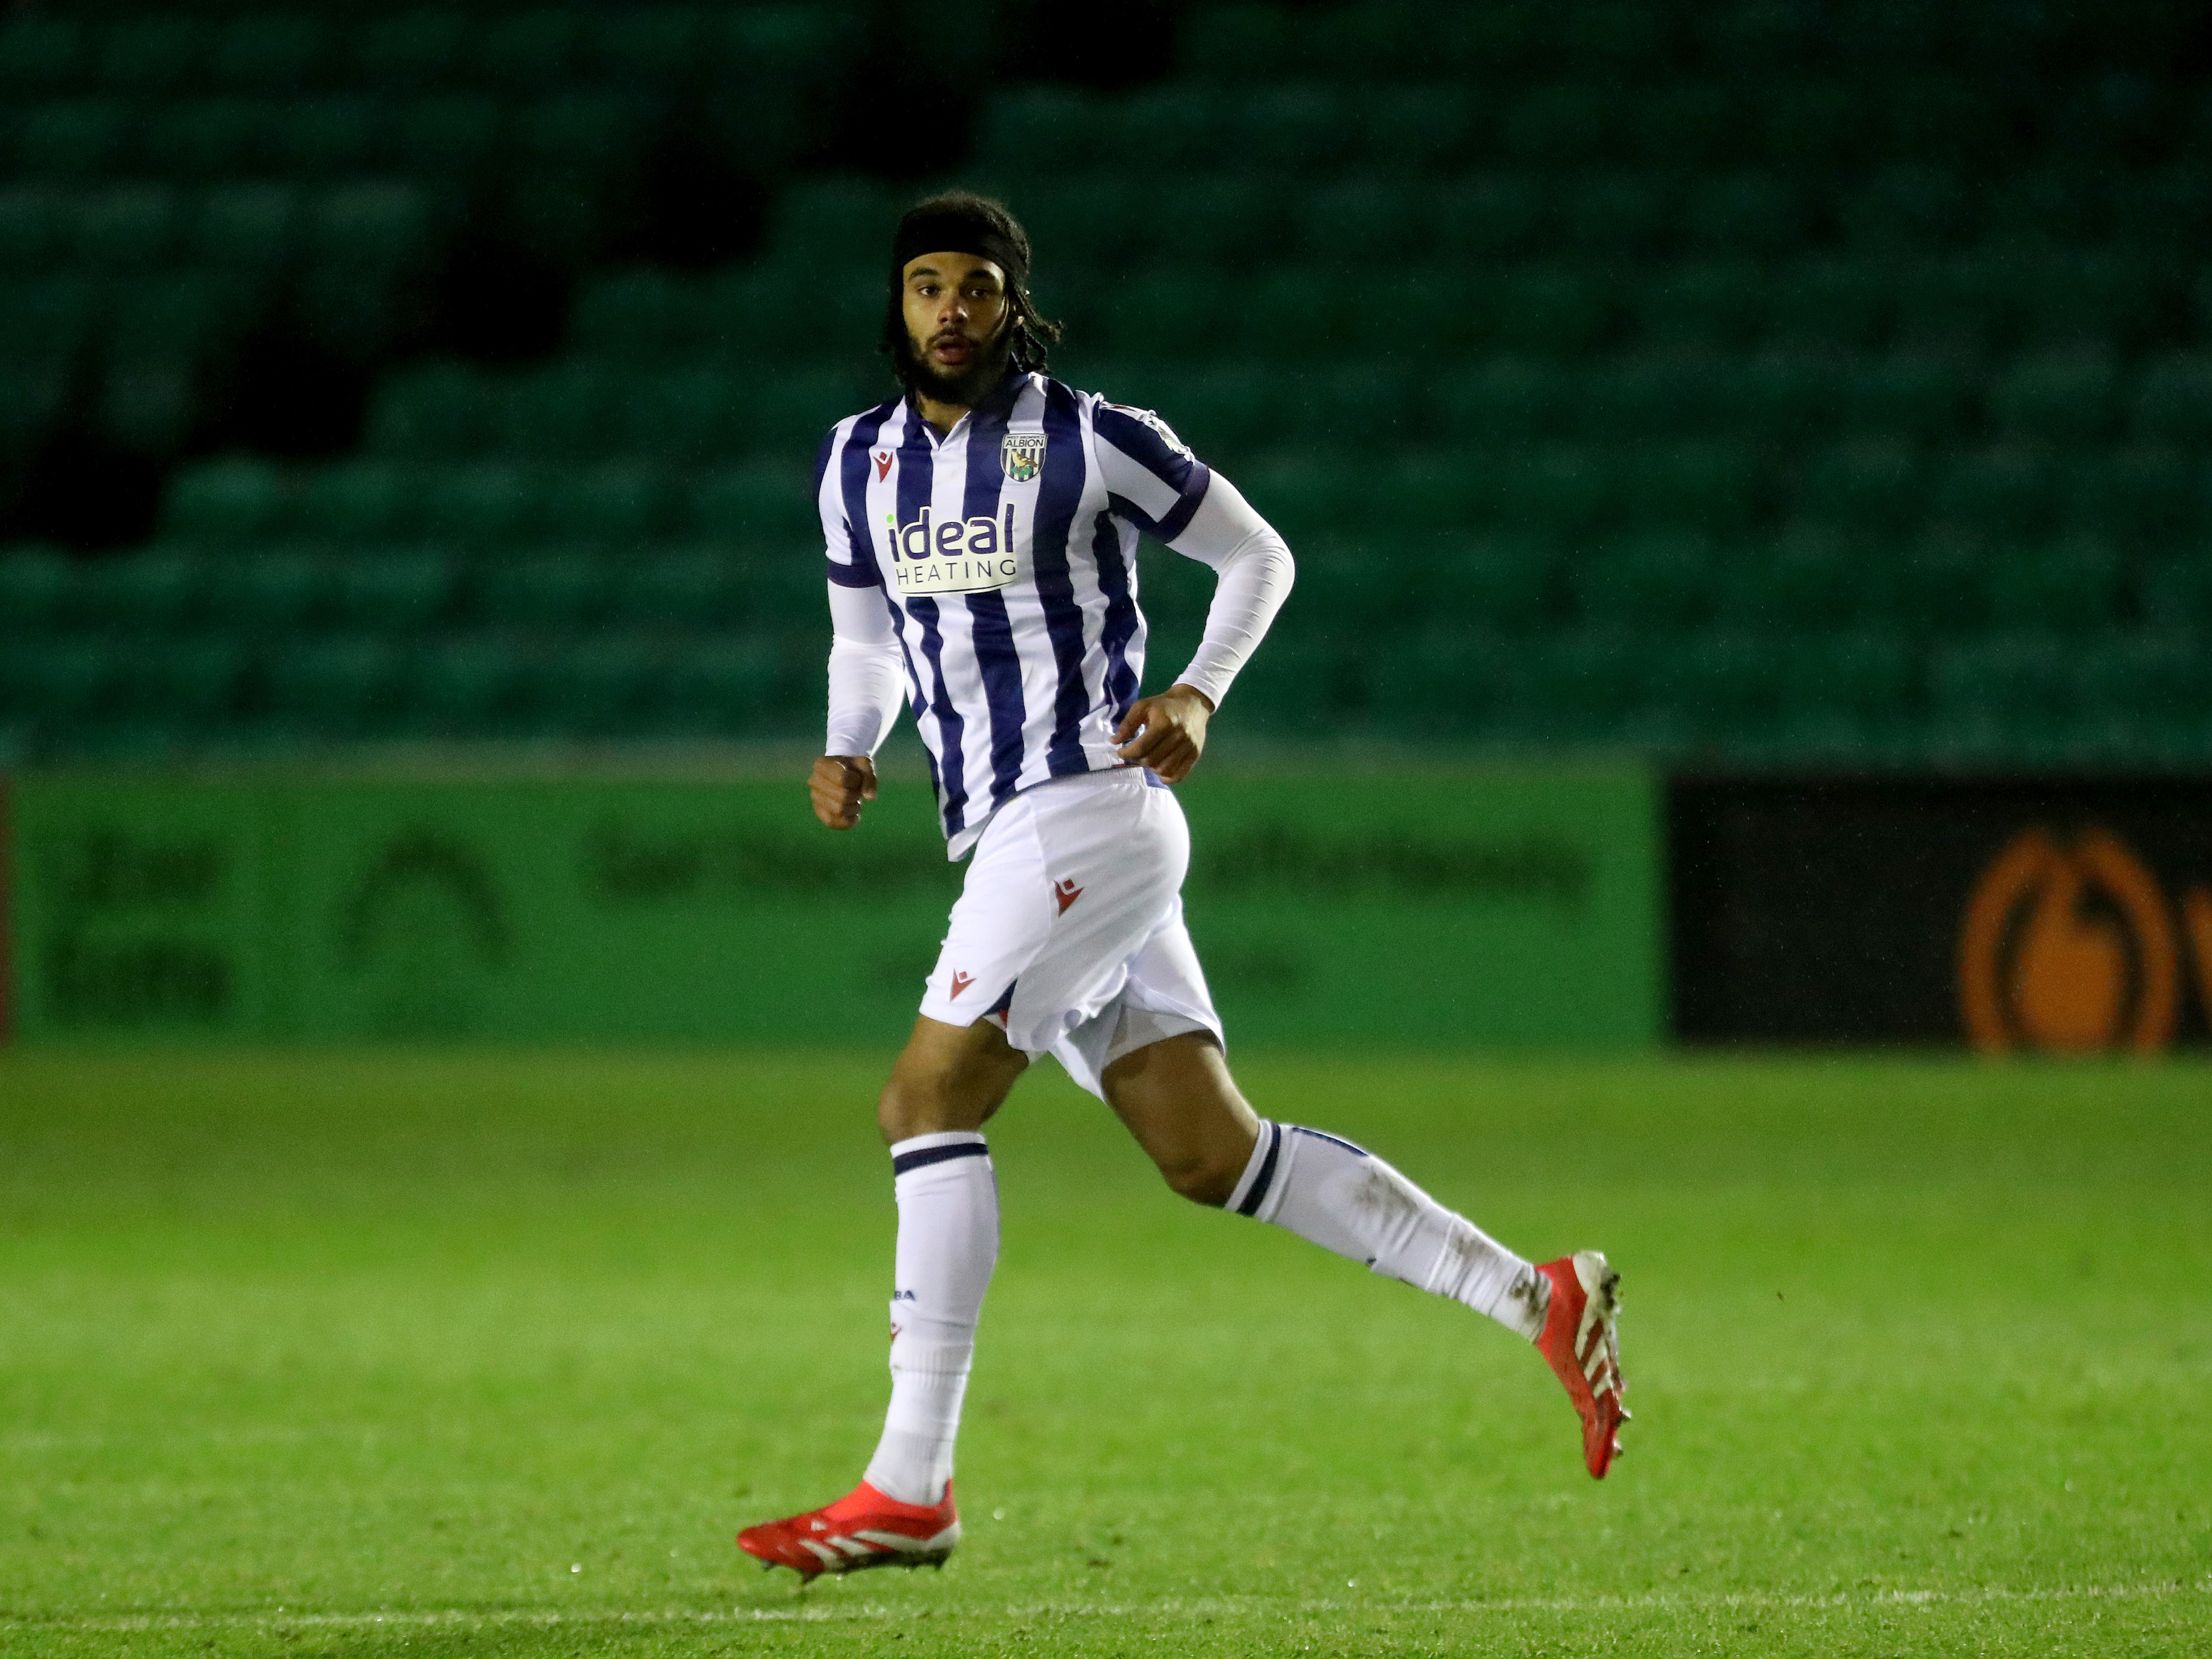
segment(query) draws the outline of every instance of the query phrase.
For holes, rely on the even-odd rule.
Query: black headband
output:
[[[902,283],[906,266],[915,258],[929,252],[948,252],[966,253],[996,263],[1013,287],[1026,282],[1029,263],[1022,246],[971,213],[953,210],[909,216],[902,221],[895,238],[892,276],[895,287]]]

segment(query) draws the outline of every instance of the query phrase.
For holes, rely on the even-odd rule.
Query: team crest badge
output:
[[[1002,462],[1005,476],[1010,481],[1018,483],[1030,482],[1038,477],[1045,458],[1047,441],[1046,434],[1040,432],[1007,433],[1002,447]]]

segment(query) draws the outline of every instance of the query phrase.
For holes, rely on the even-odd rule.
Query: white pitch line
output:
[[[1427,1615],[1771,1608],[1902,1607],[2012,1602],[2160,1600],[2212,1594],[2212,1578],[2197,1583],[2166,1583],[2017,1589],[2003,1587],[1800,1594],[1751,1591],[1688,1595],[1664,1593],[1617,1596],[1534,1597],[1414,1601],[1312,1600],[1286,1603],[1257,1596],[1164,1600],[1157,1603],[1042,1602],[997,1607],[960,1605],[919,1608],[867,1603],[837,1608],[805,1607],[716,1609],[562,1609],[552,1607],[332,1613],[149,1613],[95,1619],[0,1619],[0,1632],[112,1633],[247,1629],[493,1628],[511,1626],[721,1625],[768,1622],[829,1622],[921,1619],[1024,1621],[1043,1617],[1178,1618],[1260,1613],[1286,1616],[1345,1613]]]

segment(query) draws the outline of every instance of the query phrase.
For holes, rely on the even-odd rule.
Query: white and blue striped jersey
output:
[[[996,807],[1020,790],[1056,777],[1118,768],[1114,729],[1139,694],[1147,629],[1138,600],[1137,544],[1140,532],[1173,544],[1206,496],[1211,474],[1154,415],[1121,407],[1039,374],[1017,374],[942,435],[904,398],[840,421],[817,458],[817,488],[831,584],[879,591],[904,660],[908,701],[927,748],[949,849],[960,856]]]

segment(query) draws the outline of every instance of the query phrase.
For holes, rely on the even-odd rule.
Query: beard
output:
[[[934,401],[969,408],[975,407],[999,385],[1009,368],[1012,347],[1012,325],[1009,317],[993,337],[979,345],[974,360],[963,368],[949,372],[933,365],[909,332],[901,331],[896,358],[899,378],[915,393]]]

